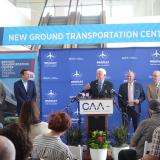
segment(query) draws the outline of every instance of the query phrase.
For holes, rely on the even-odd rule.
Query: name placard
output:
[[[80,110],[80,114],[113,114],[113,99],[80,99],[79,104]]]

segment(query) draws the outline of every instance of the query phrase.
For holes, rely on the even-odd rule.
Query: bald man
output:
[[[15,160],[15,148],[12,142],[7,138],[3,136],[0,136],[0,159],[3,160]]]
[[[147,87],[147,100],[149,101],[157,99],[160,100],[160,71],[154,71],[152,74],[152,81],[153,81],[151,85],[150,83]]]
[[[130,127],[129,126],[130,121],[132,117],[132,119],[134,130],[135,131],[138,125],[139,121],[139,114],[141,111],[141,104],[145,99],[145,94],[141,84],[134,81],[135,77],[135,73],[131,71],[129,71],[127,75],[128,82],[121,84],[119,90],[119,94],[123,96],[122,97],[118,97],[119,108],[120,107],[122,111],[122,117],[123,125],[125,125],[126,127]]]

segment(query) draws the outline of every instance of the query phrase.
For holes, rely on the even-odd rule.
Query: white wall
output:
[[[0,27],[13,26],[21,26],[30,25],[30,22],[25,15],[24,15],[19,11],[17,9],[14,5],[7,0],[0,0]]]

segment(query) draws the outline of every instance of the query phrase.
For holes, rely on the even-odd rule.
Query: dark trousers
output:
[[[132,117],[132,119],[134,131],[136,130],[139,123],[139,115],[136,111],[134,106],[130,106],[129,108],[128,106],[126,111],[122,113],[122,117],[123,125],[127,127],[129,130],[130,121]]]

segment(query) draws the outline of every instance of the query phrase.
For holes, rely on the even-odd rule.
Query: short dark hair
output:
[[[16,160],[26,160],[27,156],[28,157],[32,150],[32,144],[30,140],[28,135],[27,134],[19,125],[15,123],[15,124],[8,125],[6,128],[0,129],[0,135],[2,135],[6,137],[11,140],[15,147],[16,151]]]
[[[69,129],[70,128],[72,123],[71,120],[70,116],[66,113],[64,112],[56,112],[52,114],[49,116],[48,124],[48,128],[57,132],[63,132]]]
[[[20,75],[24,75],[24,72],[29,70],[27,69],[23,69],[20,71]]]
[[[127,150],[123,149],[125,150],[121,150],[118,155],[118,160],[138,160],[136,151],[132,149],[125,149]]]
[[[149,103],[149,109],[156,113],[159,113],[160,111],[160,101],[158,100],[151,100]]]

